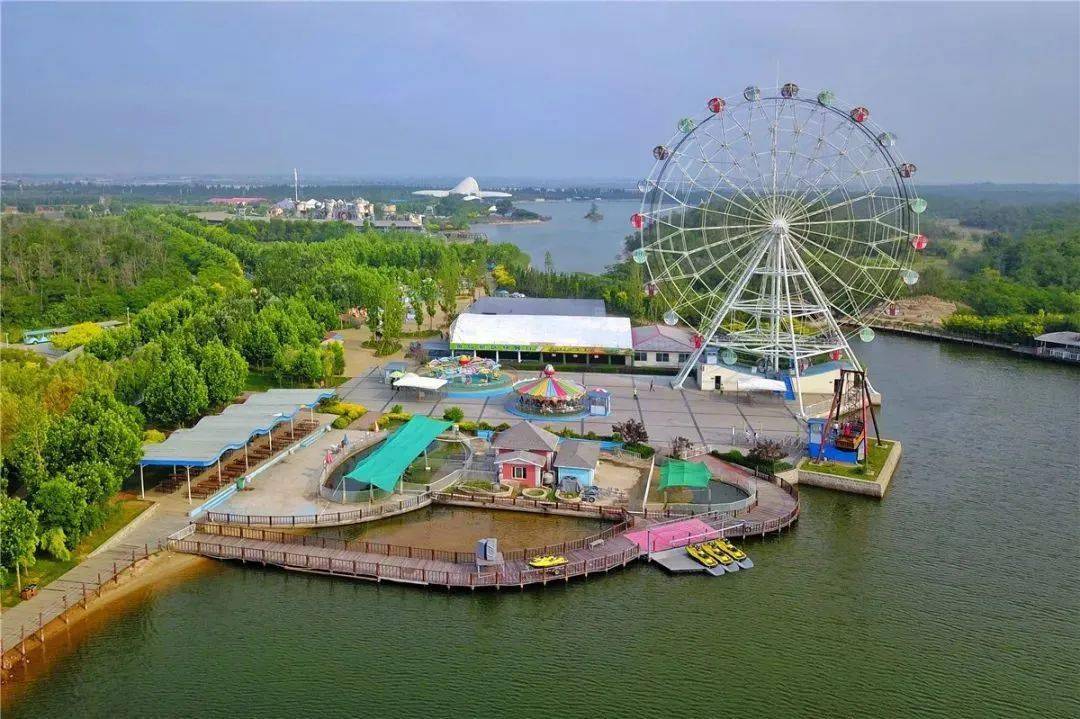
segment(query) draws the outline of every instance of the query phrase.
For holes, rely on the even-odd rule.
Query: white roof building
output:
[[[624,317],[533,315],[519,314],[499,315],[464,313],[455,318],[450,330],[450,349],[473,349],[514,350],[542,352],[630,353],[633,347],[630,319]]]

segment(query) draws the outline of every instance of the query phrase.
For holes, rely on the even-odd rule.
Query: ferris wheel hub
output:
[[[789,225],[786,219],[782,217],[774,217],[771,222],[771,228],[775,234],[781,234],[788,230]]]

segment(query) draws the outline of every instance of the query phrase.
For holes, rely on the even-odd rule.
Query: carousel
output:
[[[453,395],[482,392],[489,393],[494,390],[508,391],[513,383],[513,377],[502,370],[501,366],[493,360],[470,355],[461,355],[430,360],[425,375],[446,381],[445,391]]]
[[[556,376],[556,372],[551,365],[547,365],[538,378],[518,382],[513,388],[518,396],[515,409],[521,414],[543,417],[574,415],[580,415],[586,412],[587,391],[584,386],[573,381]]]

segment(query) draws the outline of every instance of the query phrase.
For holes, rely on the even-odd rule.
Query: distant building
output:
[[[686,327],[661,325],[658,324],[632,328],[634,366],[678,368],[688,361],[692,352],[696,349],[694,332]]]
[[[218,197],[208,199],[209,204],[217,205],[240,206],[250,206],[269,203],[268,198],[258,197],[236,197],[224,198]]]
[[[1044,334],[1035,337],[1036,349],[1036,355],[1045,356],[1075,362],[1080,362],[1080,332],[1064,331],[1058,331]]]
[[[370,223],[373,228],[380,231],[389,231],[394,230],[408,232],[424,232],[424,227],[422,222],[409,219],[396,219],[392,220],[372,220]]]

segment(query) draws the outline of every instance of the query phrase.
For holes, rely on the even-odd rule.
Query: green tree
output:
[[[116,470],[117,474],[122,476],[133,470],[141,456],[142,417],[137,409],[122,404],[110,393],[100,388],[91,388],[76,398],[67,412],[49,427],[44,454],[50,474],[59,474],[74,465],[85,462],[100,462]],[[88,501],[97,501],[95,497],[88,496]]]
[[[42,483],[36,490],[31,499],[31,506],[38,512],[39,524],[45,530],[56,528],[61,530],[69,547],[74,548],[83,532],[87,506],[85,489],[65,477],[57,476]]]
[[[149,421],[157,426],[174,427],[197,417],[204,413],[209,407],[209,398],[206,384],[193,363],[183,355],[173,352],[166,356],[162,365],[156,368],[150,377],[143,394],[144,407]]]
[[[544,264],[545,272],[549,274],[554,273],[555,270],[554,265],[553,258],[550,251],[545,251],[544,258]]]
[[[19,570],[33,565],[35,551],[37,547],[38,522],[36,515],[22,499],[0,495],[0,564],[5,568]]]
[[[465,415],[463,410],[459,407],[453,406],[446,409],[443,414],[443,419],[450,422],[459,423],[463,420]]]
[[[209,404],[215,407],[231,401],[242,392],[246,383],[248,370],[247,362],[239,352],[223,345],[220,341],[216,340],[206,346],[203,351],[199,369],[206,386]]]
[[[439,266],[436,277],[438,286],[439,305],[443,312],[447,321],[451,319],[456,308],[457,296],[461,278],[461,265],[455,260],[446,260]]]

